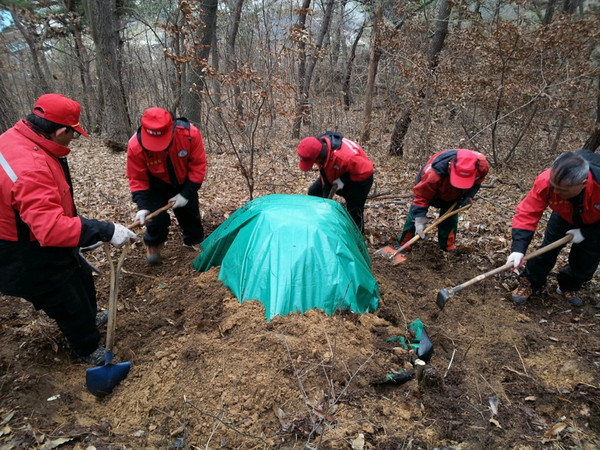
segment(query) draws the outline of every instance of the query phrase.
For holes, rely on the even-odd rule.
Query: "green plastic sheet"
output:
[[[205,271],[214,266],[221,266],[219,278],[241,302],[254,299],[262,302],[269,322],[274,316],[317,308],[330,314],[339,309],[349,309],[356,313],[371,312],[377,309],[379,295],[377,283],[370,270],[370,258],[362,235],[345,209],[335,201],[311,196],[275,194],[257,198],[238,210],[217,228],[201,245],[201,252],[194,262],[194,268],[199,271]]]

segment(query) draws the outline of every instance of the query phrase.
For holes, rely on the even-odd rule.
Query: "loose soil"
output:
[[[363,316],[342,310],[331,317],[317,310],[266,320],[263,306],[257,301],[240,303],[218,279],[219,267],[200,274],[192,269],[195,252],[182,247],[181,233],[174,219],[160,266],[148,267],[143,244],[135,244],[125,262],[119,291],[115,360],[132,362],[130,375],[109,395],[99,400],[85,389],[86,366],[71,354],[55,324],[23,299],[2,296],[0,311],[0,448],[207,448],[489,448],[597,448],[600,444],[600,313],[595,307],[600,291],[597,277],[585,286],[586,303],[576,310],[556,294],[555,271],[545,289],[521,307],[508,300],[516,276],[508,272],[471,286],[450,299],[443,312],[435,304],[438,290],[459,284],[504,262],[509,251],[512,210],[548,161],[536,161],[514,173],[495,171],[474,207],[460,218],[458,251],[448,254],[438,251],[435,236],[414,246],[404,263],[395,267],[377,255],[372,256],[372,270],[380,288],[379,310]],[[126,155],[112,153],[93,140],[81,141],[70,157],[80,213],[87,217],[130,223],[135,214],[124,175]],[[394,241],[405,219],[413,180],[422,162],[373,157],[377,168],[374,196],[368,203],[365,238],[371,252]],[[208,177],[199,193],[207,235],[248,199],[244,180],[234,169],[233,155],[210,153]],[[316,175],[299,173],[293,150],[259,154],[255,197],[272,193],[304,193]],[[434,355],[421,380],[383,384],[387,374],[411,368],[409,354],[388,338],[408,335],[408,325],[419,317],[434,345]],[[107,259],[101,248],[86,254],[104,273],[96,278],[99,306],[107,307],[109,276]],[[557,267],[565,264],[565,251]]]

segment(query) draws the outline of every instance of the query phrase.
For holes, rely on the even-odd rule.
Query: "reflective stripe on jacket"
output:
[[[71,150],[37,134],[24,121],[20,121],[0,136],[0,151],[16,178],[15,182],[5,170],[0,170],[0,239],[13,242],[18,241],[16,210],[22,221],[30,228],[30,240],[39,242],[41,246],[68,247],[77,247],[82,229],[82,222],[75,214],[73,201],[69,186],[58,158],[68,155]]]

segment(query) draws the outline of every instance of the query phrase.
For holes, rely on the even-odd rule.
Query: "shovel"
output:
[[[440,309],[443,309],[448,299],[458,292],[467,287],[505,270],[514,267],[514,265],[511,261],[501,266],[489,271],[474,278],[464,283],[451,288],[446,288],[439,291],[437,295],[437,304]],[[570,233],[562,238],[523,257],[523,262],[531,259],[558,247],[559,247],[569,242],[574,238]]]
[[[112,362],[113,358],[113,351],[116,320],[116,301],[118,290],[119,276],[129,244],[126,244],[120,257],[117,264],[116,270],[112,259],[110,255],[110,245],[105,242],[104,247],[110,266],[111,273],[109,303],[109,314],[107,327],[106,348],[105,362],[104,366],[87,369],[86,374],[86,386],[91,393],[99,397],[103,397],[109,394],[120,382],[126,378],[130,370],[131,363],[127,362],[115,364]]]
[[[376,251],[375,254],[380,254],[384,257],[394,262],[391,265],[396,265],[406,260],[406,258],[400,253],[404,250],[409,247],[420,239],[420,237],[417,233],[416,235],[400,247],[397,249],[391,246],[386,246]],[[424,231],[425,235],[437,227],[441,223],[448,218],[470,208],[471,204],[467,205],[455,210],[452,209],[457,205],[454,203],[445,214],[441,216],[426,228]]]
[[[172,202],[169,202],[168,204],[158,209],[151,213],[146,216],[146,221],[155,217],[161,213],[168,210],[169,209],[176,203]],[[138,219],[127,227],[129,229],[133,229],[138,227],[141,226],[140,222]]]

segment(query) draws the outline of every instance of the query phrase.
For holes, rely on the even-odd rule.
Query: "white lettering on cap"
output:
[[[154,130],[146,129],[146,132],[150,135],[156,136],[160,136],[164,133],[162,131],[158,130]]]

